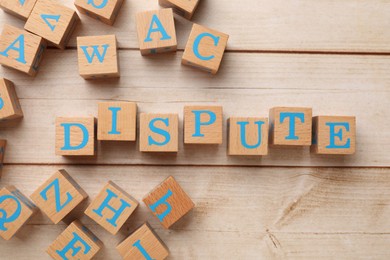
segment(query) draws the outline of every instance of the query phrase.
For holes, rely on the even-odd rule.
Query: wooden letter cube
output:
[[[222,144],[223,140],[223,115],[221,106],[184,106],[184,144]]]
[[[312,108],[287,107],[275,107],[270,110],[270,145],[295,146],[311,146],[312,128]]]
[[[104,228],[112,234],[115,235],[138,206],[138,202],[131,196],[126,192],[114,183],[109,181],[85,211],[85,214],[95,221]]]
[[[123,2],[123,0],[75,0],[75,5],[79,12],[87,15],[104,23],[109,25],[113,25],[116,18],[119,12]]]
[[[1,214],[0,227],[0,235],[3,239],[8,240],[12,238],[16,233],[28,220],[33,214],[37,212],[37,207],[26,197],[17,189],[13,186],[9,186],[0,190],[0,210]]]
[[[2,174],[3,163],[5,154],[5,152],[7,141],[3,139],[0,139],[0,178]]]
[[[120,76],[118,61],[116,39],[115,35],[107,35],[103,36],[95,36],[77,37],[78,60],[79,68],[79,72],[81,76],[85,79],[108,78],[116,78]]]
[[[268,133],[269,127],[267,118],[239,117],[231,117],[228,122],[229,127],[228,154],[231,155],[268,155]]]
[[[23,117],[23,113],[15,90],[14,84],[10,81],[6,79],[2,78],[0,78],[0,121],[7,121],[7,120],[19,118]]]
[[[229,36],[228,35],[202,26],[194,23],[182,58],[182,64],[191,66],[213,74],[215,74],[218,72],[222,58],[224,54]]]
[[[141,113],[140,118],[140,152],[178,152],[178,129],[179,127],[178,123],[179,119],[177,114],[149,114]]]
[[[313,144],[311,148],[311,151],[316,154],[322,154],[347,155],[354,154],[356,149],[356,118],[347,116],[318,116],[313,118]]]
[[[98,140],[128,141],[136,141],[136,131],[137,111],[137,107],[136,103],[130,102],[100,102],[98,105]]]
[[[176,33],[175,28],[173,13],[172,9],[162,9],[160,10],[137,13],[136,20],[138,36],[141,54],[144,55],[160,53],[167,52],[176,51],[177,47]]]
[[[25,30],[29,31],[42,37],[57,47],[61,49],[65,49],[66,45],[70,39],[71,35],[79,20],[79,18],[74,10],[64,6],[53,0],[37,0],[32,12],[25,25]]]
[[[199,0],[184,0],[186,1],[180,0],[159,0],[160,7],[161,6],[165,8],[172,8],[175,13],[187,19],[191,19],[199,2]]]
[[[164,182],[159,185],[146,196],[142,200],[151,211],[158,219],[163,227],[168,229],[169,228],[186,214],[195,206],[191,199],[184,191],[172,176],[169,176]]]
[[[56,120],[56,155],[69,156],[95,156],[95,118],[92,117],[88,118],[68,118],[58,117]]]
[[[89,196],[87,194],[66,171],[62,169],[56,172],[37,189],[30,197],[41,210],[50,218],[53,223],[57,224],[77,206],[85,199]]]
[[[29,17],[34,6],[36,2],[36,0],[16,0],[18,1],[10,0],[3,0],[1,1],[0,2],[0,8],[1,8],[6,12],[11,14],[21,19],[25,20]]]
[[[162,260],[168,257],[169,253],[168,249],[164,243],[158,236],[148,223],[145,223],[135,231],[128,237],[116,247],[116,248],[123,259],[134,260],[142,260],[149,259]]]
[[[4,66],[12,68],[25,73],[31,76],[35,76],[38,71],[40,62],[42,58],[44,50],[46,49],[46,42],[43,38],[19,29],[8,25],[4,25],[3,31],[0,37],[0,63]]]
[[[46,252],[55,260],[74,259],[87,260],[93,258],[103,246],[103,243],[88,229],[84,226],[77,220],[69,225],[56,239],[48,248]]]

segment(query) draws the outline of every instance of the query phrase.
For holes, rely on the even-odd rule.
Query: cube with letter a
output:
[[[197,7],[200,0],[184,0],[186,1],[180,0],[159,0],[159,5],[165,8],[172,8],[175,13],[187,19],[191,19]]]
[[[0,78],[0,121],[6,121],[23,117],[23,113],[15,90],[14,84],[10,81],[6,79],[2,78]]]
[[[79,12],[87,15],[104,23],[109,25],[113,25],[118,14],[124,1],[122,0],[75,0],[75,5]]]
[[[10,0],[2,0],[4,1],[0,1],[0,8],[4,10],[4,11],[13,15],[21,19],[25,20],[29,17],[34,6],[36,2],[36,0],[16,0],[18,1]]]

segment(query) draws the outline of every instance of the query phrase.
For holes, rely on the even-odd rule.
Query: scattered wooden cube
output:
[[[58,117],[56,120],[56,155],[69,156],[95,156],[95,125],[96,121],[94,117],[82,118],[70,118]]]
[[[25,20],[29,17],[34,6],[36,2],[36,0],[16,0],[18,1],[10,0],[2,0],[4,1],[0,1],[0,8],[4,10],[4,11],[17,17],[21,19]]]
[[[0,178],[2,174],[3,163],[5,154],[6,144],[7,146],[7,141],[3,139],[0,139]]]
[[[270,120],[270,145],[295,146],[311,146],[312,128],[312,108],[286,107],[276,107],[271,109],[269,114]]]
[[[79,12],[87,15],[92,18],[96,19],[104,23],[109,25],[113,25],[118,14],[124,1],[122,0],[109,0],[111,1],[106,0],[102,1],[98,0],[75,0],[75,5]]]
[[[0,121],[6,121],[23,117],[23,113],[16,92],[14,85],[12,82],[4,78],[0,78]]]
[[[85,214],[96,222],[112,234],[114,235],[118,232],[125,222],[135,210],[138,206],[138,202],[131,196],[126,192],[114,183],[109,181],[100,192],[85,211]]]
[[[134,260],[140,260],[149,259],[162,260],[168,257],[169,251],[167,247],[164,243],[158,236],[148,223],[145,223],[135,231],[128,237],[116,247],[116,248],[123,259]]]
[[[0,190],[0,210],[1,214],[0,231],[0,235],[3,239],[8,240],[12,238],[17,232],[28,220],[32,215],[38,211],[37,207],[26,197],[17,189],[13,186],[8,186]]]
[[[184,191],[172,176],[170,176],[154,189],[146,196],[142,200],[151,211],[158,219],[163,227],[168,229],[169,228],[186,214],[195,206],[191,199]]]
[[[194,24],[191,31],[182,59],[182,64],[194,67],[210,73],[215,75],[218,71],[226,48],[229,35],[213,30],[197,24]]]
[[[268,155],[268,118],[242,117],[233,117],[228,120],[229,129],[228,152],[229,155]]]
[[[4,66],[12,68],[25,73],[31,76],[35,76],[38,71],[40,62],[42,58],[44,50],[46,49],[46,41],[40,37],[20,29],[14,27],[9,25],[4,25],[3,31],[0,37],[0,63]]]
[[[159,5],[165,8],[172,8],[175,13],[187,19],[191,19],[198,5],[199,1],[200,0],[185,0],[187,1],[179,0],[159,0]]]
[[[313,118],[313,144],[311,148],[311,151],[316,154],[324,154],[345,155],[354,154],[356,150],[356,118],[347,116],[318,116]]]
[[[160,10],[137,13],[136,18],[138,37],[140,48],[141,54],[144,55],[176,51],[177,47],[176,33],[175,28],[173,13],[172,9],[162,9]]]
[[[29,31],[42,37],[53,44],[55,46],[61,49],[65,49],[66,45],[68,42],[79,20],[77,13],[73,10],[53,0],[37,0],[37,1],[25,25],[25,30]]]
[[[93,258],[103,246],[103,243],[88,229],[84,226],[77,220],[69,225],[56,239],[48,248],[46,252],[55,260],[74,259],[87,260]]]
[[[179,126],[178,122],[179,120],[177,114],[152,114],[140,113],[140,152],[178,152],[178,130]]]
[[[89,196],[87,194],[77,183],[65,170],[61,169],[56,172],[37,189],[30,197],[34,202],[50,219],[53,223],[57,224],[77,206],[85,199]]]
[[[223,112],[222,106],[184,106],[184,144],[222,144],[223,140]]]

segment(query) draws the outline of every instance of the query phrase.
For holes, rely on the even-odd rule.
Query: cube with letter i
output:
[[[3,31],[0,37],[0,64],[7,67],[20,71],[27,74],[31,76],[35,76],[38,71],[41,59],[46,48],[46,41],[41,37],[9,25],[4,25]]]
[[[159,5],[166,8],[172,8],[175,13],[187,19],[191,19],[197,7],[200,0],[184,0],[186,1],[180,0],[159,0]]]
[[[46,251],[52,258],[56,260],[73,259],[88,260],[93,258],[99,251],[103,247],[103,243],[88,229],[84,226],[77,220],[71,223],[56,239],[48,248]]]
[[[218,71],[226,48],[229,35],[207,28],[197,24],[194,24],[191,31],[182,59],[182,64],[194,67],[212,74],[216,74]]]
[[[136,19],[138,38],[141,54],[144,55],[160,53],[167,52],[176,51],[177,47],[176,33],[175,29],[173,13],[172,9],[161,9],[161,10],[142,12],[137,14]]]
[[[109,78],[116,78],[120,76],[117,52],[117,48],[116,39],[115,35],[105,35],[103,36],[95,36],[77,37],[78,61],[79,69],[79,73],[82,77],[86,79]]]
[[[123,259],[132,260],[143,260],[147,259],[162,260],[168,257],[169,251],[167,247],[164,243],[158,236],[148,223],[145,223],[119,244],[116,248]]]
[[[37,0],[35,5],[30,16],[27,21],[24,28],[26,30],[42,37],[51,43],[58,48],[65,49],[66,45],[68,42],[79,20],[79,18],[74,10],[60,4],[54,0]]]
[[[151,211],[158,219],[163,227],[168,229],[175,223],[191,210],[193,209],[195,205],[188,195],[184,191],[175,179],[171,175],[159,185],[146,196],[142,200]]]
[[[11,0],[2,0],[4,1],[0,1],[0,8],[1,8],[6,12],[11,14],[21,19],[25,20],[29,17],[34,6],[36,2],[36,0],[19,0],[15,1]]]
[[[37,189],[30,197],[41,210],[50,218],[53,223],[57,224],[77,206],[85,199],[89,196],[87,194],[77,183],[65,170],[61,169],[56,172]]]
[[[0,210],[1,214],[0,223],[0,235],[3,239],[8,240],[12,238],[17,232],[30,218],[34,214],[38,211],[38,208],[26,197],[17,189],[13,186],[8,186],[0,190]]]
[[[87,15],[104,23],[109,25],[113,25],[118,14],[124,1],[122,0],[75,0],[75,5],[79,12]]]
[[[313,135],[312,142],[311,151],[316,154],[322,154],[347,155],[354,154],[356,150],[356,118],[352,116],[318,116],[313,118]]]
[[[14,85],[12,82],[6,79],[2,78],[0,78],[0,121],[6,121],[23,117],[23,113],[16,92]]]
[[[82,118],[70,118],[58,117],[56,120],[56,155],[69,156],[95,156],[95,125],[96,121],[94,117]]]
[[[113,182],[109,181],[100,192],[85,211],[85,214],[96,222],[112,234],[114,235],[118,232],[125,222],[135,210],[138,206],[138,203],[135,199]]]
[[[246,117],[233,117],[228,120],[229,129],[228,152],[229,155],[256,155],[260,156],[268,154],[268,118]]]

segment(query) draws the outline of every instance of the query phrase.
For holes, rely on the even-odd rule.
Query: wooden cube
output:
[[[37,189],[30,197],[35,203],[50,219],[53,223],[57,224],[85,199],[89,196],[87,194],[77,183],[65,170],[61,169],[56,172]]]
[[[312,128],[312,108],[288,107],[276,107],[271,109],[269,114],[270,120],[270,145],[287,146],[311,146]]]
[[[46,42],[43,38],[30,33],[19,29],[9,25],[4,25],[3,31],[0,37],[0,64],[4,66],[12,68],[25,73],[31,76],[35,76],[38,71],[41,59],[42,59],[43,53],[46,48]]]
[[[172,176],[170,176],[154,189],[146,196],[142,200],[151,211],[158,219],[163,227],[168,229],[169,228],[186,214],[195,206],[193,202],[176,181]]]
[[[3,163],[5,154],[5,152],[7,141],[3,139],[0,139],[0,178],[2,174]]]
[[[126,192],[114,183],[109,181],[100,192],[85,211],[85,214],[95,221],[104,228],[112,234],[115,235],[138,206],[139,203],[131,196]]]
[[[113,25],[118,14],[124,1],[122,0],[106,0],[102,1],[98,0],[75,0],[75,5],[79,12],[87,15],[92,18],[96,19],[104,23],[109,25]]]
[[[267,118],[245,117],[233,117],[228,120],[229,129],[228,152],[229,155],[268,155],[268,130],[269,130]]]
[[[0,121],[6,121],[23,117],[23,113],[16,92],[14,85],[12,82],[6,79],[2,78],[0,78]]]
[[[1,1],[0,2],[0,8],[1,8],[6,12],[11,14],[21,19],[25,20],[29,17],[34,6],[36,2],[36,0],[16,0],[18,1],[10,0],[3,0]]]
[[[179,126],[178,123],[179,119],[177,114],[151,114],[141,113],[140,118],[140,152],[178,152],[178,130]]]
[[[184,144],[222,144],[223,140],[223,119],[222,106],[184,106]]]
[[[194,24],[191,31],[182,59],[182,64],[194,67],[210,73],[215,75],[218,71],[226,48],[229,35],[213,30],[197,24]]]
[[[0,235],[3,239],[7,240],[11,239],[24,224],[28,221],[30,217],[38,211],[38,208],[26,197],[17,189],[13,186],[8,186],[0,190],[0,210],[1,214],[0,231]]]
[[[77,13],[73,10],[53,0],[37,0],[32,12],[25,25],[25,30],[29,31],[42,37],[53,44],[55,46],[61,49],[65,49],[66,45],[68,42],[79,20]]]
[[[167,247],[164,243],[158,236],[148,223],[145,223],[135,231],[128,237],[116,247],[116,248],[123,259],[134,260],[140,260],[149,259],[162,260],[168,257],[169,251]]]
[[[316,154],[324,154],[331,155],[329,154],[340,155],[347,155],[354,154],[356,150],[356,118],[352,116],[318,116],[313,118],[313,144],[311,148],[311,151]]]
[[[115,35],[106,35],[104,36],[93,36],[77,37],[78,60],[79,68],[79,74],[85,79],[117,78],[120,77],[117,50],[117,46],[116,39]]]
[[[128,141],[136,141],[137,104],[132,102],[100,102],[98,105],[98,140]]]
[[[48,248],[46,252],[55,260],[74,259],[87,260],[93,258],[103,246],[103,243],[88,229],[84,226],[77,220],[69,225],[56,239]]]
[[[80,118],[70,118],[58,117],[56,120],[56,155],[69,156],[95,156],[95,125],[96,121],[94,117]]]
[[[160,9],[162,10],[149,11],[145,12],[137,13],[136,18],[138,37],[140,48],[141,54],[144,55],[176,51],[177,47],[176,33],[175,28],[173,13],[172,9]]]
[[[165,8],[172,8],[175,13],[187,19],[191,19],[199,2],[199,0],[185,0],[187,1],[179,0],[159,0],[160,7],[161,6]]]

